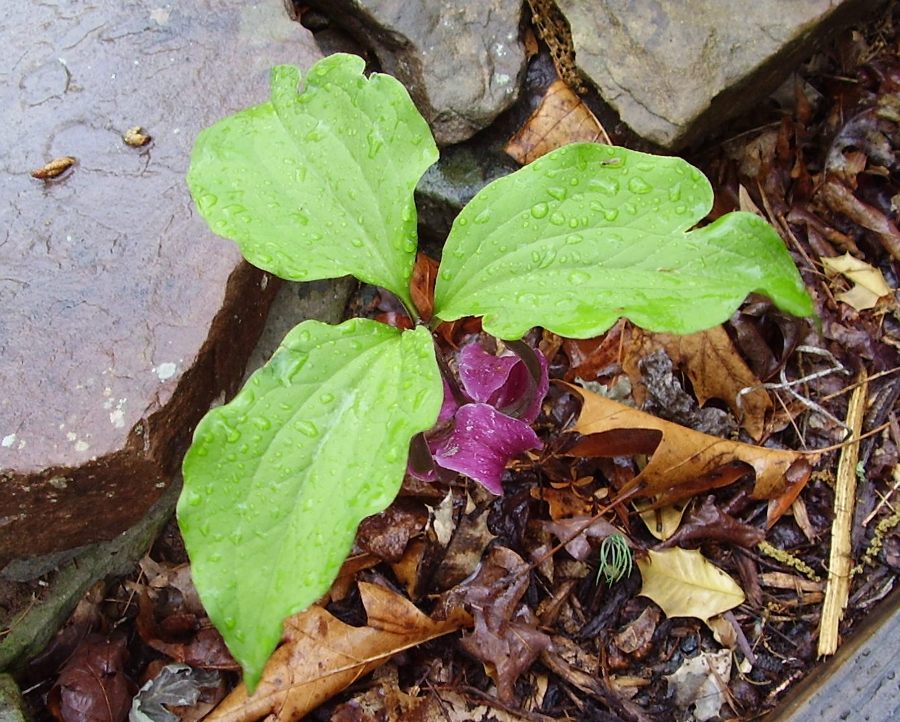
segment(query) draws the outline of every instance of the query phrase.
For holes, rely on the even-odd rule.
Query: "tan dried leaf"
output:
[[[820,257],[826,272],[830,276],[840,274],[853,283],[852,289],[835,295],[836,299],[849,305],[858,311],[870,309],[876,306],[880,298],[888,295],[892,292],[880,270],[846,253],[842,256],[834,257]]]
[[[561,79],[552,83],[538,107],[522,127],[509,141],[504,148],[505,152],[524,165],[555,149],[574,142],[594,142],[611,143],[607,134],[595,116],[578,95]]]
[[[343,623],[320,607],[312,607],[288,619],[285,623],[284,642],[271,657],[254,694],[250,696],[242,683],[206,718],[208,722],[253,722],[264,717],[273,722],[291,722],[298,720],[325,701],[386,661],[395,654],[470,624],[469,616],[460,611],[443,621],[430,619],[404,597],[374,584],[360,583],[359,590],[368,618],[367,626],[356,628]]]
[[[808,478],[814,456],[744,444],[701,433],[655,417],[575,386],[568,386],[584,398],[581,414],[573,430],[585,436],[566,453],[573,456],[616,456],[640,454],[651,455],[650,461],[639,474],[620,490],[620,495],[635,494],[644,497],[659,496],[657,502],[663,505],[729,484],[751,473],[755,474],[756,480],[753,493],[755,498],[770,498],[780,495],[789,485],[793,488],[801,487]]]
[[[48,180],[56,178],[62,174],[76,162],[76,158],[69,156],[61,156],[50,161],[40,168],[36,169],[31,172],[32,177],[42,180]]]

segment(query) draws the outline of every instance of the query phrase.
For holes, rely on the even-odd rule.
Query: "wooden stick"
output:
[[[857,484],[857,465],[859,457],[859,444],[867,396],[867,376],[864,369],[860,375],[859,382],[850,399],[846,423],[852,432],[851,440],[842,450],[837,469],[835,490],[834,517],[832,529],[828,579],[822,609],[819,633],[818,657],[835,654],[839,643],[839,624],[843,616],[849,597],[852,562],[851,537],[854,507]]]

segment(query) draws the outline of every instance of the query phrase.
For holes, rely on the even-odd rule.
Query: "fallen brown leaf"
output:
[[[772,498],[782,493],[792,480],[794,487],[805,483],[811,470],[809,456],[790,451],[771,449],[739,443],[700,433],[641,412],[575,386],[569,386],[583,398],[583,407],[574,430],[584,436],[567,453],[573,456],[617,456],[637,454],[653,455],[644,469],[620,490],[620,495],[659,496],[657,503],[663,505],[729,484],[751,472],[756,478],[753,494],[754,498]]]
[[[76,158],[69,156],[63,156],[50,161],[43,166],[32,171],[31,173],[32,177],[42,180],[51,180],[61,175],[72,166],[76,163]]]
[[[125,673],[124,667],[128,657],[125,637],[109,639],[92,633],[82,641],[61,671],[58,680],[51,690],[48,700],[48,707],[56,718],[64,722],[123,722],[128,714],[134,689]]]
[[[820,258],[828,276],[841,274],[853,284],[852,288],[836,295],[836,299],[849,305],[858,311],[874,308],[877,304],[880,298],[886,296],[892,292],[887,284],[881,271],[847,253],[842,256],[832,258],[824,257]]]
[[[556,80],[550,85],[539,106],[529,118],[524,125],[506,144],[503,150],[520,163],[524,165],[559,147],[575,142],[599,142],[610,144],[610,139],[597,119],[580,97],[574,93],[563,80]]]
[[[762,437],[767,413],[773,406],[767,392],[760,387],[742,394],[743,389],[759,386],[761,382],[740,356],[722,325],[701,332],[684,336],[646,333],[633,328],[623,364],[635,389],[635,398],[640,404],[641,380],[636,358],[642,358],[660,349],[664,349],[672,361],[688,375],[698,402],[702,406],[709,400],[715,398],[725,402],[746,431],[757,441]]]
[[[747,548],[753,548],[766,537],[764,531],[739,521],[716,506],[714,496],[707,496],[700,507],[692,509],[676,532],[662,544],[661,548],[676,546],[701,541],[714,541],[731,543]]]
[[[255,693],[251,697],[242,683],[206,718],[208,722],[253,722],[269,715],[270,722],[294,722],[399,652],[456,630],[470,623],[469,615],[457,610],[445,620],[434,620],[424,614],[405,598],[380,586],[361,582],[358,588],[368,619],[366,627],[352,627],[340,621],[320,607],[312,607],[286,620],[284,641],[267,663]]]
[[[550,638],[537,628],[538,621],[526,605],[519,604],[530,582],[527,563],[512,550],[501,546],[493,546],[486,555],[476,577],[448,592],[447,599],[462,601],[472,612],[474,619],[474,631],[463,636],[461,644],[466,651],[484,664],[497,685],[499,700],[509,704],[514,699],[514,685],[519,676],[527,671],[539,654],[550,647]]]

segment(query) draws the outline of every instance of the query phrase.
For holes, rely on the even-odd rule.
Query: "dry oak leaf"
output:
[[[611,145],[609,137],[595,116],[579,96],[575,94],[563,80],[556,80],[550,85],[539,106],[529,118],[524,125],[506,144],[504,151],[520,163],[524,165],[555,149],[574,142],[600,142]]]
[[[853,287],[849,290],[836,295],[836,299],[849,305],[858,311],[874,308],[881,297],[888,296],[892,292],[880,270],[846,253],[842,256],[834,257],[820,257],[826,272],[829,276],[840,274],[853,283]]]
[[[745,596],[742,590],[730,576],[707,560],[699,551],[675,548],[658,551],[648,551],[648,558],[636,558],[643,580],[640,595],[648,597],[658,605],[668,617],[693,617],[706,621],[716,615],[734,608],[745,601]]]
[[[700,406],[714,398],[724,401],[745,430],[755,440],[762,439],[765,427],[765,418],[773,406],[769,394],[761,387],[761,382],[739,354],[729,336],[721,325],[701,332],[682,336],[663,334],[650,334],[637,329],[632,329],[628,353],[623,365],[631,380],[638,400],[641,389],[640,373],[637,361],[662,348],[674,363],[688,375]],[[743,394],[741,390],[757,387]]]
[[[253,722],[265,717],[272,722],[294,722],[398,653],[471,624],[471,618],[461,610],[454,610],[447,620],[432,620],[403,597],[378,585],[359,582],[359,592],[369,620],[366,627],[353,627],[340,621],[320,607],[314,606],[286,620],[283,643],[275,652],[266,665],[255,693],[250,697],[242,683],[206,718],[206,722]]]
[[[701,433],[661,419],[608,399],[576,386],[568,385],[583,398],[583,406],[574,430],[584,436],[566,454],[573,456],[618,456],[638,454],[652,455],[649,462],[637,476],[620,489],[620,496],[657,496],[656,504],[661,506],[729,484],[751,472],[755,475],[754,498],[774,498],[789,488],[795,489],[803,486],[808,478],[815,455],[761,447],[740,443]]]

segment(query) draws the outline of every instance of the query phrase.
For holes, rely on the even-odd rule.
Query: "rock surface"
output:
[[[816,43],[831,31],[880,4],[877,0],[762,0],[753,4],[735,0],[697,0],[690,2],[611,0],[600,3],[583,0],[557,0],[571,27],[577,66],[598,89],[602,97],[618,111],[623,121],[642,137],[672,150],[695,142],[713,128],[747,110],[771,93],[802,57],[812,52]]]
[[[373,47],[383,71],[398,78],[409,90],[417,106],[431,126],[439,145],[461,142],[488,125],[516,100],[520,80],[525,68],[525,56],[519,33],[523,3],[519,0],[448,0],[444,2],[406,2],[402,0],[312,0],[311,4],[348,29],[363,45]]]
[[[234,391],[276,286],[261,272],[241,262],[236,246],[212,235],[194,211],[183,179],[194,137],[200,128],[235,109],[267,99],[269,65],[284,61],[309,67],[319,56],[309,33],[287,17],[280,0],[175,3],[140,2],[125,4],[106,0],[74,5],[61,1],[8,5],[2,33],[5,60],[0,63],[3,172],[0,178],[0,422],[0,567],[11,557],[43,553],[114,536],[141,517],[170,481],[194,424],[217,396]],[[77,163],[60,177],[44,182],[30,177],[30,171],[59,156],[74,156]],[[140,124],[154,139],[144,147],[124,144],[122,134]]]

